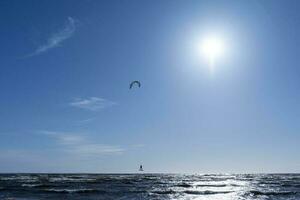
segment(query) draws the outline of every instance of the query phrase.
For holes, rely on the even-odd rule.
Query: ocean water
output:
[[[2,174],[0,177],[0,199],[15,200],[39,200],[37,199],[74,200],[88,199],[95,200],[120,200],[137,199],[174,200],[178,199],[185,200],[284,200],[300,200],[300,174],[242,174],[238,175],[224,174],[195,175],[163,174],[66,174]]]

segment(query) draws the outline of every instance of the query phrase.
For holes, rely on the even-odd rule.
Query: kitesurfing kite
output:
[[[135,80],[136,81],[132,81],[130,84],[129,89],[132,89],[135,85],[140,88],[141,87],[141,83],[139,81]]]

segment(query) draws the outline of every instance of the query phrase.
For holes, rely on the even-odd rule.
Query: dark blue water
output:
[[[284,199],[293,200],[300,199],[300,174],[284,174],[232,175],[189,175],[167,174],[125,174],[121,175],[87,174],[2,174],[0,177],[0,199],[34,200],[41,199],[54,199],[58,200],[62,199],[79,200],[77,199],[106,200],[148,199],[165,200],[172,199],[193,200],[271,200],[280,200]]]

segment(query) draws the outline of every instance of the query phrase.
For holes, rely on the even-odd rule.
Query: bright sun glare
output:
[[[215,58],[221,55],[223,51],[223,45],[222,41],[218,38],[208,38],[203,41],[202,48],[203,53],[209,58]]]
[[[196,44],[198,45],[198,53],[203,57],[208,60],[210,69],[213,70],[215,63],[216,60],[221,57],[224,53],[224,44],[223,40],[219,37],[213,36],[212,36],[204,38],[200,43]]]

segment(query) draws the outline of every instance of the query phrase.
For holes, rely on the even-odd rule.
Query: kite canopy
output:
[[[132,89],[135,85],[139,87],[141,87],[141,83],[138,81],[132,81],[130,84],[129,88]]]

